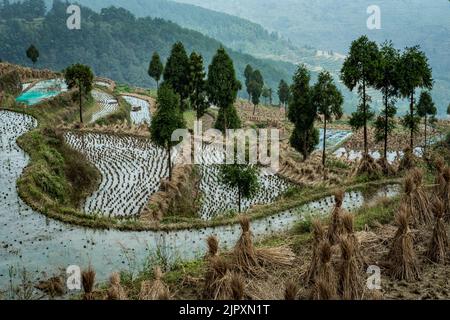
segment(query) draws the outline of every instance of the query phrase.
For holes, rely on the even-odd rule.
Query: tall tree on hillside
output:
[[[240,214],[242,212],[241,203],[243,198],[249,198],[253,196],[257,191],[259,187],[258,174],[258,170],[257,166],[253,165],[243,164],[237,164],[221,165],[221,180],[227,185],[232,188],[237,188],[238,192],[238,209]]]
[[[251,65],[247,65],[244,71],[244,75],[245,79],[246,90],[248,94],[248,99],[249,103],[251,101],[251,97],[250,82],[252,78],[253,74],[253,69]]]
[[[69,90],[73,88],[78,87],[79,110],[80,122],[83,123],[82,103],[82,99],[83,95],[88,95],[92,91],[94,80],[94,75],[90,67],[85,65],[80,64],[76,64],[68,67],[64,72],[65,80]]]
[[[233,62],[222,46],[214,56],[208,71],[207,88],[208,98],[210,102],[216,105],[219,109],[219,114],[215,125],[216,129],[222,130],[224,132],[228,129],[235,129],[240,127],[241,123],[239,117],[235,108],[234,103],[236,101],[238,92],[241,88],[241,83],[237,80]]]
[[[38,59],[40,55],[39,51],[33,44],[26,50],[26,54],[28,58],[32,61],[33,65],[35,65],[38,60]]]
[[[164,82],[170,85],[176,93],[180,95],[181,101],[182,105],[189,96],[189,84],[188,80],[189,70],[189,58],[187,54],[183,44],[180,42],[176,42],[173,46],[169,57],[166,63],[164,70]]]
[[[157,88],[159,88],[159,82],[161,78],[162,74],[164,70],[164,66],[162,62],[161,61],[159,54],[155,52],[152,57],[151,62],[150,61],[148,72],[149,76],[155,80],[157,85]]]
[[[272,97],[272,93],[271,89],[266,86],[265,86],[262,91],[262,97],[264,98],[264,102],[267,106],[268,102],[271,104],[271,99],[272,101],[271,95]]]
[[[310,74],[305,65],[300,65],[293,78],[293,83],[290,90],[291,92],[291,98],[289,101],[288,117],[295,127],[290,140],[291,146],[301,153],[305,161],[319,142],[319,135],[318,130],[314,128],[314,124],[317,114],[316,106],[312,102],[312,91],[309,84],[310,80]]]
[[[312,93],[312,101],[318,113],[323,116],[324,121],[323,144],[323,150],[322,163],[325,168],[326,162],[326,145],[327,123],[333,120],[333,117],[339,119],[343,116],[343,111],[342,107],[344,99],[341,93],[335,85],[333,78],[329,72],[324,71],[319,74],[317,82],[313,88]]]
[[[190,96],[190,100],[192,108],[196,111],[196,115],[198,120],[204,115],[209,106],[207,99],[206,92],[206,74],[204,69],[203,60],[202,56],[193,51],[190,56],[190,60],[189,64],[190,68],[189,76]]]
[[[419,117],[424,118],[424,154],[426,154],[427,148],[427,127],[429,122],[429,118],[433,119],[436,115],[437,113],[437,109],[434,102],[433,101],[430,93],[426,91],[423,91],[420,96],[419,103],[418,101],[417,108],[417,113]]]
[[[249,85],[249,89],[251,93],[251,96],[252,102],[254,106],[253,111],[253,116],[256,112],[256,108],[258,104],[259,105],[264,85],[264,80],[262,75],[260,71],[259,70],[255,70],[252,75],[251,78]]]
[[[283,80],[281,80],[278,87],[278,92],[277,92],[279,99],[281,107],[282,106],[286,108],[287,104],[289,100],[290,94],[290,89],[288,84]]]
[[[171,148],[179,142],[173,142],[171,138],[174,131],[178,129],[182,129],[186,127],[180,107],[180,100],[179,96],[169,85],[164,83],[160,87],[158,91],[157,104],[157,111],[152,120],[152,123],[150,128],[151,138],[155,144],[166,149],[167,151],[167,158],[170,180],[172,177]]]
[[[407,48],[401,57],[400,62],[400,69],[399,73],[400,77],[400,92],[403,97],[410,99],[410,107],[409,114],[404,117],[403,121],[403,125],[410,130],[410,149],[414,150],[414,134],[418,129],[418,123],[420,120],[416,114],[415,105],[415,91],[420,88],[431,90],[433,86],[432,70],[428,63],[428,59],[425,54],[421,51],[419,46]]]
[[[358,129],[363,128],[364,132],[364,153],[366,157],[368,156],[368,141],[367,122],[373,118],[374,114],[370,109],[371,98],[367,93],[367,89],[374,86],[380,74],[380,55],[377,44],[369,40],[366,35],[352,42],[349,54],[345,60],[341,72],[341,79],[351,92],[357,87],[361,102],[356,111],[352,115],[350,122],[353,128]]]
[[[400,54],[398,50],[394,48],[392,42],[385,42],[380,49],[380,75],[375,84],[375,87],[382,92],[383,96],[384,109],[380,115],[377,118],[375,122],[375,137],[378,142],[384,141],[384,161],[387,161],[388,139],[389,135],[395,127],[394,117],[397,111],[395,105],[397,97],[399,93],[399,72]]]

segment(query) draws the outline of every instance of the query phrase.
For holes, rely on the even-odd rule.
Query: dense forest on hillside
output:
[[[32,43],[38,47],[41,53],[37,66],[59,70],[72,63],[79,62],[91,65],[97,75],[109,77],[117,81],[142,86],[155,85],[146,72],[153,51],[159,51],[164,61],[170,52],[172,44],[177,41],[183,42],[189,51],[195,50],[201,53],[208,64],[221,43],[198,32],[182,28],[176,24],[161,19],[145,18],[137,18],[125,9],[112,7],[104,9],[97,13],[87,8],[82,7],[82,23],[81,30],[69,30],[66,25],[67,16],[67,4],[56,0],[53,6],[45,15],[41,5],[35,6],[35,10],[31,12],[27,9],[28,2],[21,4],[13,4],[11,9],[6,4],[2,6],[0,25],[0,59],[26,65],[31,64],[25,54],[26,48]],[[275,89],[281,78],[290,79],[295,67],[293,64],[260,59],[227,49],[234,61],[238,76],[242,80],[244,67],[249,63],[262,71],[268,85]],[[36,0],[32,3],[43,4],[41,0]]]

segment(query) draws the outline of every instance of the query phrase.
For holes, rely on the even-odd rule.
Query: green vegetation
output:
[[[227,185],[232,188],[238,188],[238,212],[241,213],[241,200],[244,198],[249,198],[253,196],[259,189],[258,175],[258,167],[251,165],[239,164],[235,163],[235,164],[221,166],[221,180]]]
[[[352,91],[357,88],[362,103],[358,106],[357,111],[353,113],[350,122],[351,126],[356,129],[364,128],[364,153],[368,154],[368,144],[367,123],[375,116],[370,107],[371,98],[367,93],[367,88],[374,86],[379,76],[379,69],[380,55],[377,44],[369,39],[365,36],[363,36],[352,42],[349,54],[344,63],[341,72],[341,79],[348,89]]]
[[[153,78],[156,82],[157,86],[158,89],[159,87],[159,82],[163,73],[164,69],[164,65],[161,61],[159,54],[155,52],[152,57],[151,62],[150,61],[148,72],[149,76]]]
[[[162,61],[167,61],[174,40],[181,41],[189,53],[194,50],[203,56],[205,64],[209,64],[218,48],[223,45],[216,40],[207,37],[196,31],[185,29],[173,23],[161,19],[143,18],[136,18],[129,12],[121,8],[106,8],[101,10],[101,15],[85,7],[80,7],[83,14],[82,32],[76,32],[68,29],[65,22],[67,18],[67,6],[64,2],[56,0],[48,13],[37,12],[38,16],[30,22],[26,20],[29,15],[25,14],[25,10],[17,10],[6,14],[0,13],[0,58],[7,57],[10,62],[26,65],[30,64],[24,53],[24,49],[28,46],[31,39],[47,52],[40,57],[40,66],[60,71],[75,61],[90,65],[96,75],[107,77],[119,82],[142,87],[156,86],[156,82],[148,76],[149,58],[149,53],[158,52]],[[235,64],[239,77],[243,79],[241,74],[247,64],[251,63],[263,73],[269,85],[274,86],[282,78],[287,78],[289,74],[293,72],[295,66],[291,63],[269,60],[257,59],[249,55],[227,49]],[[41,0],[32,0],[33,4],[37,5]]]
[[[238,92],[241,88],[241,83],[237,80],[235,71],[233,61],[227,53],[224,48],[219,48],[208,70],[207,89],[208,97],[209,101],[219,107],[219,114],[215,125],[216,129],[222,130],[224,132],[228,129],[235,129],[240,127],[241,123],[233,103],[236,101]]]
[[[31,45],[26,51],[26,55],[32,62],[34,66],[38,60],[40,54],[39,53],[38,49],[33,45]]]
[[[312,102],[312,98],[310,84],[310,74],[305,65],[300,65],[293,79],[293,84],[291,87],[291,98],[289,102],[288,118],[295,126],[294,130],[290,139],[291,146],[301,153],[305,161],[315,149],[315,147],[319,142],[319,131],[314,127],[317,111],[316,107]]]
[[[415,107],[415,93],[418,88],[424,88],[430,90],[433,86],[432,71],[428,63],[428,59],[425,54],[421,51],[419,46],[414,46],[416,47],[407,48],[400,59],[400,69],[399,73],[400,79],[400,93],[405,98],[409,98],[410,100],[409,114],[406,115],[403,120],[403,125],[409,129],[411,133],[410,142],[410,149],[414,150],[414,134],[417,130],[418,123],[420,119],[417,115],[417,111]]]
[[[90,94],[93,88],[94,76],[90,67],[85,65],[80,64],[76,64],[66,68],[64,72],[65,80],[69,90],[78,87],[79,112],[80,118],[80,123],[83,123],[82,100],[83,96]]]
[[[419,117],[424,119],[424,136],[425,144],[424,148],[426,153],[427,145],[427,128],[430,122],[432,123],[435,122],[435,118],[437,111],[434,103],[430,94],[430,93],[425,91],[421,93],[419,103],[418,101],[417,108],[417,113]]]
[[[209,107],[209,104],[207,100],[206,85],[206,79],[205,81],[206,74],[204,68],[203,61],[203,57],[199,54],[195,52],[192,52],[189,59],[189,72],[188,76],[189,90],[189,98],[191,107],[195,110],[196,114],[196,118],[199,120],[206,112]]]
[[[322,164],[325,168],[326,162],[326,143],[327,123],[333,121],[333,118],[340,119],[343,114],[342,106],[343,104],[343,97],[341,93],[337,88],[330,73],[328,72],[321,72],[319,75],[318,81],[312,89],[312,103],[314,104],[318,114],[323,116],[324,125],[323,142],[323,149]]]
[[[173,146],[177,144],[177,142],[172,141],[172,135],[175,130],[182,129],[186,127],[180,108],[180,96],[174,92],[168,84],[164,84],[159,87],[157,101],[158,109],[152,121],[151,130],[151,140],[157,145],[166,148],[168,153],[167,157],[169,172],[169,178],[172,179],[172,171],[171,150]]]
[[[286,109],[290,96],[290,90],[289,86],[284,80],[280,80],[280,82],[278,86],[278,90],[277,93],[279,98],[280,104],[280,105],[285,107]]]

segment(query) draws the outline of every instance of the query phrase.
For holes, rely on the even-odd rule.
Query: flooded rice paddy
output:
[[[1,138],[0,163],[0,288],[5,288],[9,282],[8,272],[11,267],[23,267],[36,279],[43,277],[43,271],[48,276],[72,265],[84,267],[91,263],[97,272],[98,280],[105,280],[111,272],[129,268],[131,264],[140,266],[157,249],[169,259],[193,259],[203,255],[206,247],[205,238],[213,233],[220,238],[222,247],[230,248],[239,237],[240,230],[238,225],[223,226],[219,227],[165,232],[122,232],[114,230],[106,231],[93,230],[66,224],[47,218],[28,207],[18,196],[16,189],[16,181],[29,161],[28,157],[16,144],[16,139],[36,125],[36,121],[31,117],[7,111],[0,111],[0,134]],[[332,196],[306,204],[298,208],[281,212],[252,222],[252,229],[257,239],[289,229],[305,215],[316,214],[328,214],[333,205]],[[354,210],[370,199],[360,191],[346,193],[343,206],[349,210]],[[388,186],[370,194],[371,199],[378,196],[392,196],[398,193],[398,186]]]
[[[30,106],[38,103],[44,100],[57,96],[63,92],[67,91],[67,86],[64,80],[60,79],[52,79],[50,80],[45,80],[37,82],[33,87],[16,98],[16,101]],[[22,88],[25,90],[29,88],[32,84],[30,83],[25,83]]]

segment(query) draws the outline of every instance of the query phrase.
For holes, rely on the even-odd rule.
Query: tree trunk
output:
[[[82,108],[82,93],[81,84],[79,87],[79,105],[80,119],[80,123],[83,123]]]
[[[410,146],[411,152],[413,152],[414,146],[414,128],[413,124],[414,108],[414,92],[415,91],[411,92],[410,113],[411,121],[411,127]]]
[[[242,211],[241,208],[241,188],[238,188],[238,207],[239,215]]]
[[[169,142],[168,144],[168,149],[167,147],[168,155],[168,160],[169,176],[169,180],[172,180],[172,171],[171,154],[171,147]]]
[[[325,170],[326,158],[326,142],[327,124],[327,120],[325,115],[324,117],[324,127],[323,144],[323,150],[322,163]]]
[[[427,114],[425,114],[425,133],[424,140],[425,138],[424,144],[425,142],[424,149],[424,155],[426,155],[427,147]]]
[[[364,151],[367,156],[368,152],[368,148],[367,129],[367,119],[366,100],[366,87],[365,80],[363,80],[363,109],[364,127]]]
[[[385,117],[384,136],[384,157],[387,161],[387,153],[388,135],[388,98],[387,91],[386,89],[385,96]]]

